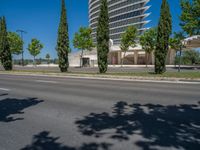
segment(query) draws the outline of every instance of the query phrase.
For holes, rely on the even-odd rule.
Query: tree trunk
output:
[[[80,64],[80,68],[84,67],[83,66],[83,49],[81,53]]]
[[[34,62],[33,63],[36,68],[36,63],[35,56],[34,57]]]
[[[176,63],[177,55],[177,51],[176,49],[175,61],[174,65],[176,66],[174,66],[176,69],[177,61]]]
[[[179,65],[178,72],[182,71],[181,70],[181,61],[182,51],[182,47],[180,47],[180,52],[179,61]]]
[[[146,51],[145,55],[146,63],[146,69],[148,66],[148,53]]]
[[[49,68],[50,61],[49,57],[48,60],[48,66]]]
[[[122,68],[124,64],[124,60],[125,58],[126,52],[124,52],[123,58],[121,64]]]

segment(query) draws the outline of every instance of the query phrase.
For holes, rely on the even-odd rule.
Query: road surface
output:
[[[80,79],[31,76],[0,75],[0,150],[169,150],[196,150],[200,149],[200,84],[194,84],[154,83],[150,83],[131,81],[119,81]]]

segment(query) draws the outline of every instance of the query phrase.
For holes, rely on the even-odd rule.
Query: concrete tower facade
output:
[[[118,45],[120,44],[121,34],[124,33],[128,26],[135,25],[138,29],[139,33],[141,33],[145,30],[144,25],[148,23],[150,21],[146,21],[145,18],[150,14],[145,12],[151,7],[145,5],[150,1],[148,0],[108,0],[109,18],[110,35],[110,39],[112,40],[114,45]],[[96,33],[98,21],[98,17],[100,12],[100,4],[101,0],[89,0],[89,24],[93,31],[92,33],[94,41],[96,41]]]

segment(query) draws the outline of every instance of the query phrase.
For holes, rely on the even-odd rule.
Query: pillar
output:
[[[134,51],[134,65],[137,65],[138,63],[138,51]]]
[[[117,55],[118,61],[117,62],[119,66],[121,63],[121,58],[122,60],[121,55],[121,51],[117,52],[118,56]]]
[[[153,66],[155,63],[155,57],[154,50],[151,54],[152,64]]]

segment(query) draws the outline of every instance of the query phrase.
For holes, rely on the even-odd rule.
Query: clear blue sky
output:
[[[29,33],[24,36],[25,42],[25,49],[32,38],[36,38],[40,40],[45,46],[41,53],[38,57],[45,57],[46,53],[50,53],[50,55],[54,58],[58,56],[55,50],[57,35],[57,30],[59,22],[61,2],[61,0],[0,0],[0,16],[5,16],[7,20],[8,31],[15,31],[18,29],[23,29]],[[72,41],[74,34],[78,30],[80,26],[88,26],[88,0],[66,0],[67,13],[68,17],[69,29],[69,33],[71,45],[72,50],[75,51],[72,45]],[[152,6],[147,12],[151,12],[151,16],[146,19],[151,20],[151,22],[146,26],[151,27],[156,26],[158,22],[160,10],[161,0],[152,0],[147,4]],[[173,30],[176,31],[180,30],[179,23],[179,16],[181,12],[179,4],[179,0],[168,0],[171,8],[171,12],[173,17]],[[25,56],[27,58],[31,58],[26,49]]]

